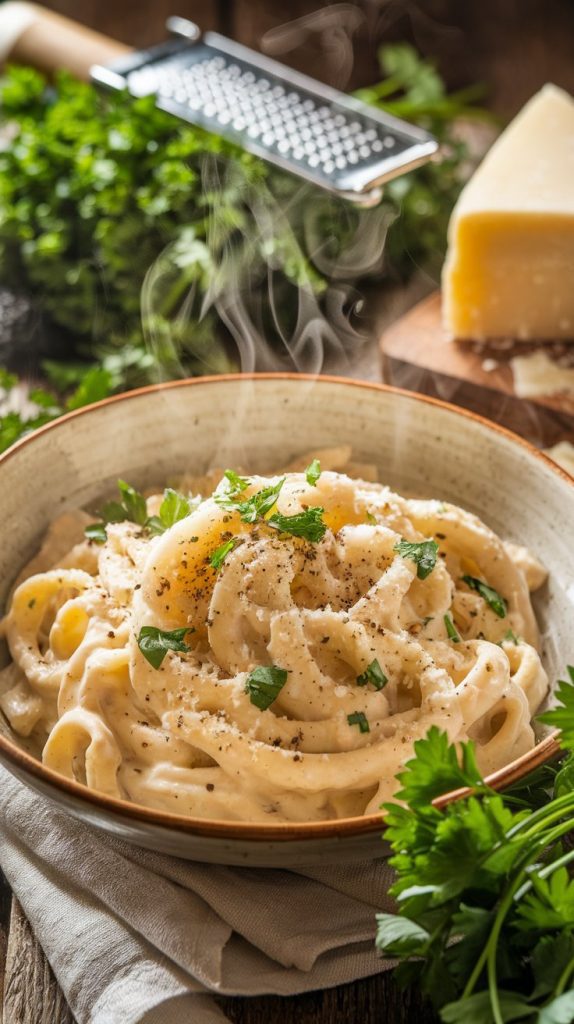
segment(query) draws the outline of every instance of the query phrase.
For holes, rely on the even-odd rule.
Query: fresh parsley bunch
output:
[[[147,279],[151,308],[144,308],[144,332],[166,374],[221,372],[231,366],[219,306],[231,287],[239,289],[256,329],[271,342],[292,333],[298,318],[300,288],[326,298],[329,277],[348,283],[365,269],[347,262],[371,217],[372,234],[380,235],[380,211],[363,211],[276,171],[252,155],[156,109],[153,98],[109,97],[61,72],[51,87],[41,75],[30,68],[11,68],[0,84],[1,121],[7,143],[0,148],[0,282],[33,291],[56,324],[69,330],[84,355],[101,363],[105,356],[117,354],[118,387],[137,384],[154,375],[141,324],[141,291],[148,270],[168,245],[170,253],[157,268],[159,288]],[[405,44],[381,49],[385,81],[362,92],[363,98],[435,131],[449,145],[442,161],[391,182],[385,189],[386,223],[399,214],[389,234],[386,263],[391,272],[405,277],[419,264],[443,258],[447,219],[462,183],[465,149],[453,140],[452,121],[469,110],[474,91],[449,96],[437,72]],[[368,271],[382,273],[382,260]]]
[[[560,727],[566,756],[561,763],[542,768],[502,794],[487,787],[477,767],[472,743],[461,744],[459,752],[436,727],[415,744],[415,756],[400,775],[399,803],[387,804],[387,837],[393,851],[391,862],[397,877],[391,891],[398,901],[399,915],[378,914],[377,947],[387,955],[398,958],[397,978],[402,985],[415,984],[432,1000],[445,1024],[567,1024],[574,1019],[574,880],[571,875],[574,853],[570,840],[574,826],[574,671],[569,668],[570,682],[561,682],[557,695],[560,706],[540,717],[546,723]],[[432,803],[444,793],[469,786],[472,794],[441,807]]]

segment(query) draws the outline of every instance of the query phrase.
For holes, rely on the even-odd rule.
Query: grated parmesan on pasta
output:
[[[0,673],[0,707],[17,735],[37,738],[45,765],[100,792],[151,807],[193,817],[260,822],[313,821],[374,813],[396,788],[395,775],[432,724],[446,730],[451,740],[473,738],[482,770],[497,769],[535,745],[531,718],[547,692],[548,682],[538,654],[538,632],[528,590],[544,581],[544,570],[525,550],[509,547],[472,514],[440,501],[407,499],[370,480],[357,480],[343,472],[350,453],[343,452],[333,470],[323,469],[315,484],[308,483],[301,459],[287,472],[273,511],[287,517],[320,507],[327,532],[315,543],[271,528],[265,518],[244,523],[232,502],[218,503],[227,486],[218,473],[202,479],[203,501],[159,537],[130,521],[109,524],[102,546],[82,538],[87,514],[67,515],[53,527],[39,556],[16,588],[2,626],[14,662]],[[138,643],[143,626],[168,631],[187,628],[185,650],[168,650],[158,669],[148,662]],[[266,710],[253,702],[249,687],[250,673],[266,665],[280,668],[285,683]],[[422,579],[415,560],[397,550],[401,542],[438,544],[433,568]],[[241,501],[278,482],[280,478],[252,476]],[[209,558],[231,537],[234,545],[216,569]],[[148,515],[157,515],[162,496],[147,498]],[[485,592],[502,599],[502,607],[485,599]],[[464,581],[484,582],[486,592]]]

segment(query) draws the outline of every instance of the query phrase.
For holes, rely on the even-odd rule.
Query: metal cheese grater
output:
[[[158,108],[221,136],[277,166],[327,190],[362,205],[375,205],[382,197],[381,184],[426,162],[439,149],[436,140],[429,134],[211,31],[203,34],[196,24],[175,16],[166,22],[174,38],[149,50],[133,53],[108,66],[94,66],[91,71],[94,82],[114,90],[127,90],[135,97],[155,95]]]

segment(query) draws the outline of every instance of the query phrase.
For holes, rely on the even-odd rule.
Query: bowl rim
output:
[[[18,774],[31,775],[50,790],[63,790],[73,801],[88,805],[116,819],[129,819],[134,822],[206,838],[265,842],[272,841],[299,841],[335,837],[340,839],[381,831],[385,825],[381,813],[311,822],[258,823],[187,817],[159,810],[101,793],[55,772],[0,733],[0,759],[15,768]],[[536,447],[517,434],[477,413],[437,398],[382,383],[333,375],[318,375],[289,372],[266,372],[262,373],[235,373],[183,379],[148,385],[110,397],[69,412],[46,424],[22,438],[0,455],[0,469],[26,446],[47,433],[57,431],[75,419],[111,405],[178,388],[250,381],[302,381],[319,385],[339,385],[399,396],[414,402],[426,404],[474,421],[486,430],[500,435],[538,459],[573,488],[574,477]],[[486,780],[495,790],[508,786],[559,753],[558,731],[553,731],[523,755],[487,776]],[[438,807],[465,796],[469,789],[443,794],[436,802]]]

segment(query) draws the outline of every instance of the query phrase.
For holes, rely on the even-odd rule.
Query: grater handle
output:
[[[198,41],[202,35],[201,30],[198,25],[188,19],[178,16],[169,16],[166,21],[166,28],[170,34],[177,36],[191,43]]]

